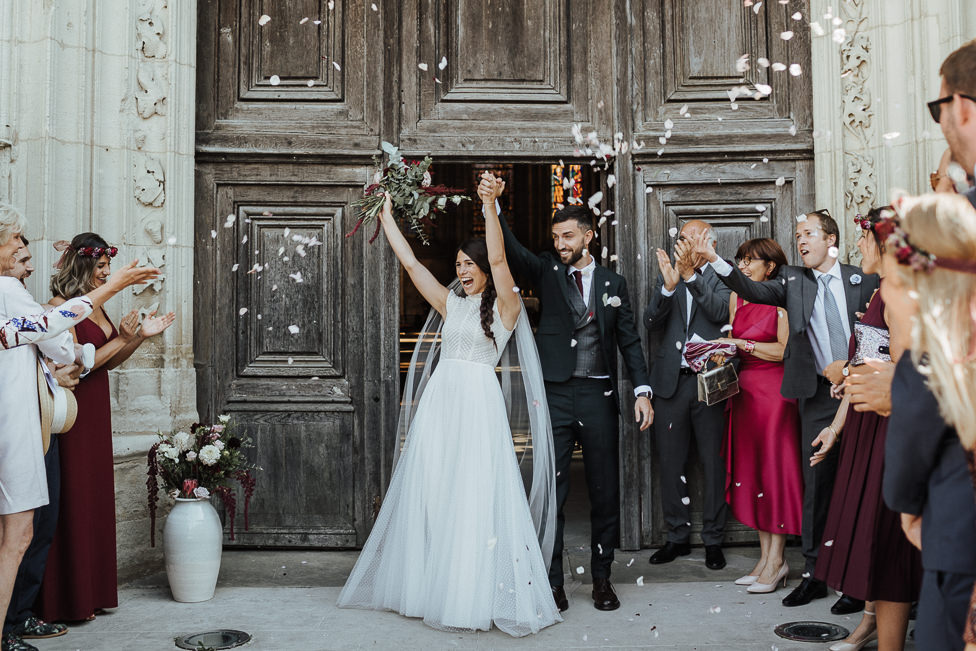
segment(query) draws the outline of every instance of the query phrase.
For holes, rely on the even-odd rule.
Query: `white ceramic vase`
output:
[[[222,548],[222,527],[218,514],[208,499],[193,499],[177,498],[176,503],[167,518],[163,534],[166,571],[173,598],[179,602],[201,602],[213,598],[220,567]]]

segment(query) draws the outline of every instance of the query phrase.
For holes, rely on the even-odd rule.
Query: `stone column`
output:
[[[888,202],[895,191],[918,193],[929,190],[928,174],[935,169],[946,145],[938,126],[932,120],[924,103],[938,96],[940,82],[937,70],[947,54],[976,36],[976,6],[960,0],[886,2],[882,0],[847,0],[835,3],[824,0],[811,0],[812,49],[817,207],[827,207],[840,223],[843,242],[842,257],[858,262],[855,242],[858,235],[852,224],[853,216]]]
[[[164,334],[144,344],[121,368],[111,373],[120,577],[159,568],[160,549],[150,550],[145,485],[145,454],[157,434],[197,420],[192,350],[193,230],[196,2],[192,0],[68,0],[56,3],[17,1],[0,3],[0,199],[9,200],[26,214],[37,270],[30,283],[32,292],[43,302],[49,295],[47,285],[55,255],[51,243],[87,230],[96,232],[121,249],[116,265],[137,258],[163,268],[163,276],[151,285],[135,289],[113,299],[106,308],[115,324],[126,311],[175,311],[178,319]]]

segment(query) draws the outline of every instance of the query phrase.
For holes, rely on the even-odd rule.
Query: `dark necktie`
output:
[[[582,299],[584,295],[583,291],[582,278],[582,272],[577,269],[572,272],[575,280],[576,286]]]

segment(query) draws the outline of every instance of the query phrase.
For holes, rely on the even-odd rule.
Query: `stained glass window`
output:
[[[552,214],[567,204],[577,204],[582,203],[582,172],[581,165],[564,165],[556,164],[551,166]]]

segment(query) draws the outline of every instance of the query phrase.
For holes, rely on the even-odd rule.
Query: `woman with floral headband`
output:
[[[813,442],[818,448],[810,459],[811,466],[820,463],[835,444],[839,444],[838,469],[814,576],[847,595],[866,602],[860,623],[848,638],[829,647],[831,651],[856,651],[877,638],[881,651],[904,649],[911,603],[917,599],[921,580],[921,560],[918,553],[901,534],[899,516],[884,505],[881,493],[888,417],[884,414],[857,410],[845,396],[833,420]],[[849,362],[842,373],[843,377],[872,371],[865,359],[889,357],[901,351],[888,342],[888,311],[880,291],[876,291],[853,329],[849,347]],[[876,236],[876,227],[891,210],[886,206],[854,219],[861,235],[857,243],[865,273],[878,273],[884,279],[881,263],[886,244]]]
[[[147,339],[163,332],[175,319],[173,312],[157,318],[154,311],[140,322],[134,310],[122,318],[118,332],[104,310],[100,308],[74,328],[78,343],[93,343],[96,348],[94,369],[77,386],[75,393],[79,408],[75,426],[61,438],[61,499],[57,531],[50,550],[38,606],[42,619],[49,621],[72,621],[93,619],[98,610],[117,606],[114,470],[108,371],[122,363]],[[94,233],[82,233],[69,242],[58,242],[54,247],[63,252],[50,283],[53,306],[103,285],[111,272],[111,261],[118,251]]]
[[[969,650],[976,647],[976,610],[968,603],[976,576],[976,503],[973,498],[973,450],[976,440],[976,214],[966,199],[959,195],[933,194],[896,201],[894,215],[875,227],[875,232],[886,241],[884,299],[889,308],[892,345],[907,349],[897,363],[891,387],[891,409],[885,453],[884,498],[889,507],[902,513],[902,528],[913,545],[920,547],[924,571],[915,634],[918,649],[962,650],[964,631]]]

